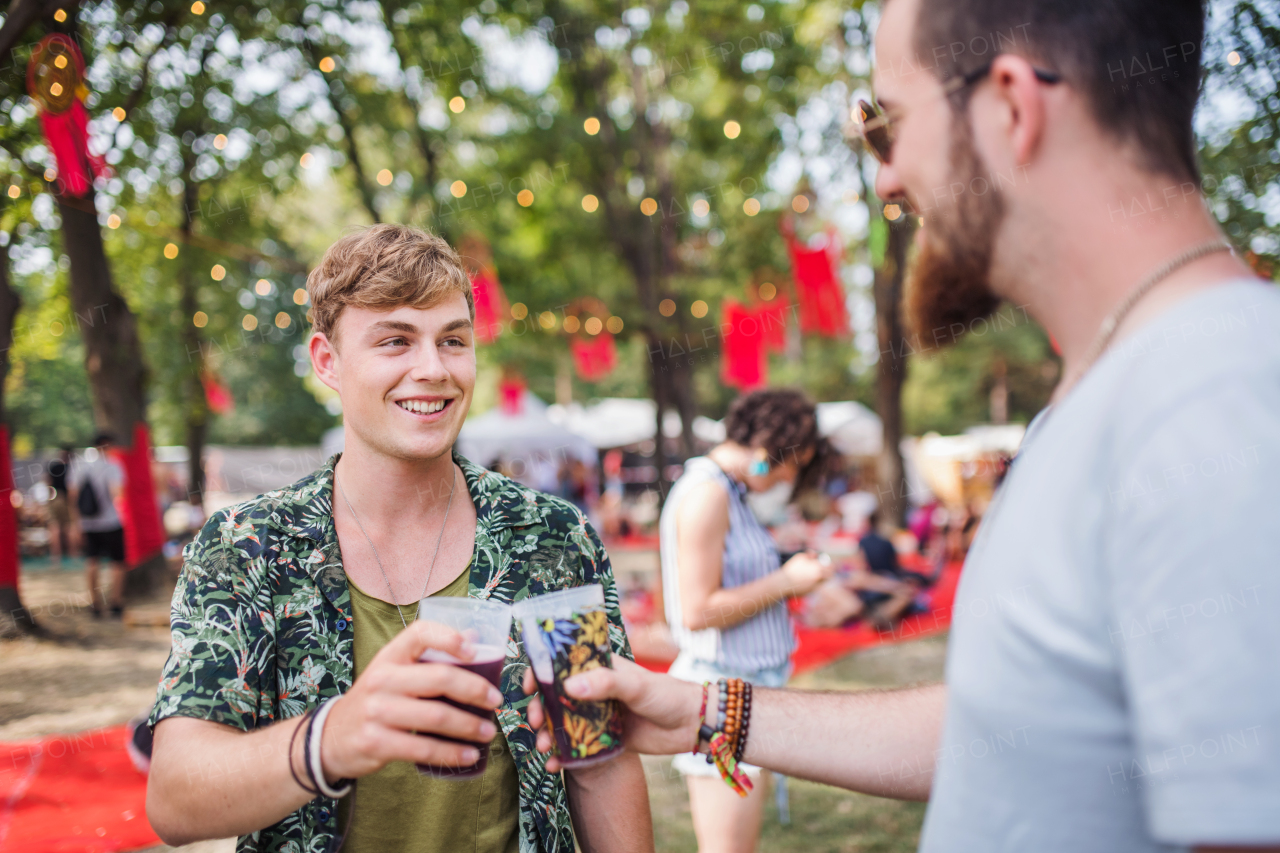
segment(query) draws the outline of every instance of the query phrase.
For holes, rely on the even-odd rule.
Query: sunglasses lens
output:
[[[871,153],[882,163],[888,164],[892,149],[892,138],[890,134],[887,119],[872,105],[864,100],[859,100],[858,106],[863,128],[862,135]]]

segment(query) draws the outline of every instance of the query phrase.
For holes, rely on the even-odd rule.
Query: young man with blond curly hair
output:
[[[315,326],[309,349],[317,376],[341,396],[346,451],[294,485],[217,512],[188,548],[172,611],[173,646],[151,718],[156,737],[148,793],[148,818],[170,845],[239,834],[243,850],[329,850],[346,831],[345,851],[469,851],[571,853],[576,843],[585,851],[653,850],[645,777],[637,756],[629,754],[588,770],[551,774],[535,749],[519,679],[528,663],[517,633],[511,634],[500,690],[457,666],[417,662],[427,647],[461,654],[459,634],[415,620],[416,602],[427,596],[463,596],[507,602],[561,588],[600,582],[605,590],[613,651],[629,656],[610,562],[596,534],[578,508],[474,465],[453,450],[475,387],[474,307],[469,277],[455,252],[438,237],[400,225],[377,225],[336,242],[307,280]],[[329,702],[318,741],[321,796],[306,789],[305,712]],[[476,745],[490,744],[486,773],[468,782],[419,777],[414,763],[464,767],[477,761]],[[496,709],[497,725],[441,701]]]

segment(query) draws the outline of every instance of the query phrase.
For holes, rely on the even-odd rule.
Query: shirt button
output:
[[[336,626],[339,631],[345,630],[348,624],[348,620],[344,618],[337,620]]]
[[[327,808],[319,808],[317,815],[318,819],[322,824],[326,824],[330,823],[331,817],[331,811]]]

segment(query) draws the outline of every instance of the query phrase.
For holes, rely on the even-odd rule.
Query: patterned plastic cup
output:
[[[594,701],[572,699],[563,691],[563,681],[569,677],[601,667],[611,667],[611,649],[602,587],[596,584],[551,593],[517,602],[513,609],[521,628],[523,643],[531,661],[561,763],[565,768],[574,769],[601,763],[618,755],[623,749],[622,718],[617,700]]]

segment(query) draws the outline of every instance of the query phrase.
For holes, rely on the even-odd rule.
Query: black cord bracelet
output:
[[[300,788],[314,797],[324,796],[316,785],[311,769],[310,752],[311,731],[315,720],[315,708],[305,711],[305,719],[299,722],[290,736],[288,763],[291,775]],[[349,815],[341,834],[333,834],[326,848],[326,853],[337,853],[345,843],[354,816],[355,792],[353,787],[349,801]],[[301,730],[304,730],[304,767],[307,778],[314,784],[309,787],[300,777],[294,766],[293,758],[296,739]]]
[[[291,734],[287,759],[291,775],[296,784],[304,791],[315,796],[321,795],[317,787],[309,787],[304,783],[296,771],[293,760],[295,743],[300,730],[309,728],[310,721],[314,716],[314,710],[308,710],[305,714],[303,719],[295,728]],[[304,770],[310,778],[309,763],[306,757],[308,738],[304,738]]]

